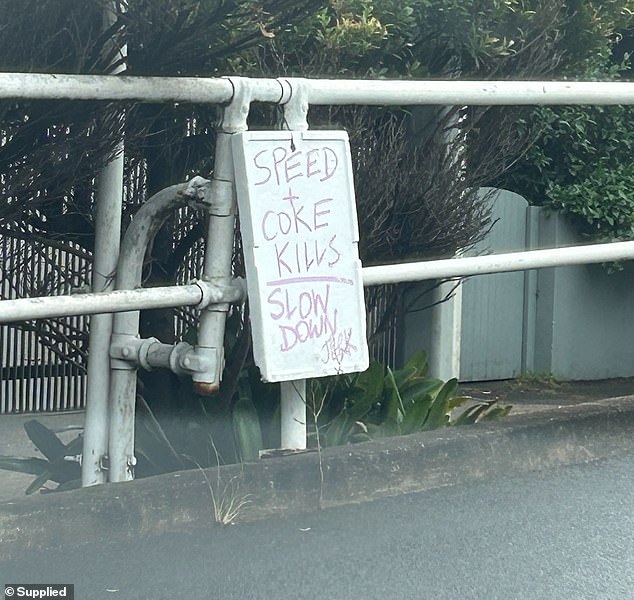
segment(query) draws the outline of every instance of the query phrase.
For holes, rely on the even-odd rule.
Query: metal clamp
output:
[[[221,282],[217,281],[199,280],[192,281],[191,284],[197,285],[201,291],[201,300],[195,308],[202,309],[214,304],[230,304],[241,303],[245,301],[247,296],[246,286],[246,282],[244,278],[234,278],[227,284],[224,280]]]
[[[230,103],[223,107],[221,121],[219,125],[219,130],[224,133],[235,133],[247,130],[247,120],[253,95],[253,82],[247,78],[230,76],[225,78],[232,84],[233,92]]]
[[[309,107],[308,96],[306,92],[306,81],[302,78],[285,78],[281,79],[290,91],[286,100],[286,96],[281,103],[284,111],[284,128],[291,130],[308,130],[307,116]]]
[[[194,348],[185,342],[180,342],[173,347],[169,357],[169,363],[168,367],[175,373],[179,375],[190,374],[194,375],[206,372],[212,367],[206,355],[200,352],[198,348]]]
[[[112,333],[109,355],[111,360],[111,369],[132,370],[136,369],[139,361],[139,352],[143,341],[136,336],[130,334]]]

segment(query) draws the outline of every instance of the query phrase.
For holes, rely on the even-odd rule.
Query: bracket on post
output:
[[[253,95],[253,84],[247,78],[229,77],[234,92],[230,103],[223,107],[216,142],[216,150],[210,198],[208,206],[209,221],[205,259],[202,278],[205,284],[223,290],[231,285],[236,210],[233,160],[231,144],[231,135],[247,129],[247,119]],[[214,364],[215,368],[213,372],[195,373],[193,377],[195,391],[200,394],[207,395],[218,392],[224,363],[224,332],[229,303],[221,302],[208,305],[200,315],[196,353]]]
[[[308,125],[307,118],[309,106],[306,91],[306,80],[302,78],[285,78],[280,80],[285,88],[285,95],[281,102],[282,108],[284,112],[283,128],[290,130],[308,130]]]

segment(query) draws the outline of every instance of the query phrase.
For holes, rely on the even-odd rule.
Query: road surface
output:
[[[634,457],[627,456],[594,463],[519,476],[505,477],[311,514],[197,531],[193,534],[174,533],[143,539],[29,553],[0,564],[0,583],[74,583],[76,599],[149,599],[288,600],[492,599],[634,599]]]

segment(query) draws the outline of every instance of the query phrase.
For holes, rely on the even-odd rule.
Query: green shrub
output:
[[[314,416],[315,425],[313,435],[317,443],[324,446],[331,446],[383,437],[402,435],[454,425],[474,423],[485,418],[493,418],[506,415],[512,407],[499,407],[496,401],[474,403],[456,416],[456,410],[470,399],[457,394],[458,384],[456,378],[446,382],[429,376],[426,352],[420,352],[413,355],[402,369],[394,371],[375,361],[364,373],[312,380],[309,401],[309,410]]]
[[[532,204],[548,206],[568,214],[575,218],[582,232],[603,240],[630,239],[634,236],[634,170],[630,167],[634,152],[634,106],[588,107],[545,108],[537,109],[543,124],[542,140],[530,149],[520,167],[506,179],[505,186],[523,195]]]

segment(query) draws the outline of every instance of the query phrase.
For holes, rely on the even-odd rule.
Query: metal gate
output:
[[[522,372],[525,323],[526,317],[524,308],[528,292],[528,272],[519,272],[491,274],[466,279],[463,283],[462,300],[460,379],[464,381],[506,379],[514,378]],[[491,196],[493,225],[485,240],[473,248],[469,255],[521,251],[528,249],[527,210],[528,202],[516,193],[501,190]]]

